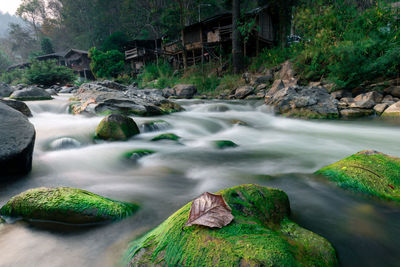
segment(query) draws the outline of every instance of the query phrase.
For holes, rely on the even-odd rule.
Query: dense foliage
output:
[[[49,86],[56,84],[65,84],[74,81],[75,77],[73,70],[64,66],[58,66],[55,61],[48,60],[50,61],[33,61],[30,67],[24,72],[24,76],[28,84],[35,84]]]
[[[95,48],[91,48],[89,52],[89,56],[91,60],[91,67],[92,71],[97,78],[115,78],[123,72],[125,64],[124,63],[124,54],[123,54],[117,50],[112,50],[105,52],[99,50]]]

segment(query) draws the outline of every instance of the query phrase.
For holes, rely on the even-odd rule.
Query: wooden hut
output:
[[[125,56],[125,60],[130,64],[133,74],[137,74],[144,65],[148,62],[157,61],[159,57],[162,53],[162,48],[161,50],[162,44],[161,39],[157,39],[153,40],[134,40],[130,42],[126,45]]]
[[[93,73],[91,72],[90,65],[91,60],[90,59],[87,51],[75,49],[70,49],[64,54],[65,66],[66,66],[74,70],[81,78],[90,79],[92,80],[95,79]]]

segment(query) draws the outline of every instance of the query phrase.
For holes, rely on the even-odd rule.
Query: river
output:
[[[37,133],[32,172],[18,181],[0,185],[0,205],[4,204],[14,195],[31,188],[65,186],[80,188],[114,199],[141,203],[141,210],[133,216],[119,222],[93,227],[69,227],[58,225],[29,224],[20,222],[0,226],[0,266],[115,266],[124,251],[128,242],[159,224],[180,207],[195,197],[206,191],[214,192],[224,188],[246,183],[255,183],[284,190],[289,196],[292,212],[291,219],[302,226],[327,238],[337,250],[341,266],[400,266],[400,208],[345,191],[326,181],[310,174],[320,168],[364,149],[373,149],[396,156],[400,156],[399,125],[377,120],[335,121],[310,121],[285,118],[274,116],[267,107],[258,102],[210,101],[194,100],[179,101],[187,111],[155,118],[133,117],[138,125],[149,120],[162,119],[170,124],[170,128],[155,132],[143,133],[126,142],[93,142],[92,138],[95,128],[102,118],[68,115],[68,95],[62,95],[51,101],[27,102],[34,116],[29,120],[34,124]],[[78,149],[53,150],[48,147],[51,142],[60,137],[73,137],[82,144]],[[123,160],[120,155],[132,149],[152,149],[158,153],[142,158],[138,162]],[[163,132],[172,132],[182,137],[180,143],[170,141],[150,142],[151,138]],[[239,147],[232,149],[218,150],[211,145],[211,140],[233,140]],[[241,124],[234,124],[232,120],[240,120]]]

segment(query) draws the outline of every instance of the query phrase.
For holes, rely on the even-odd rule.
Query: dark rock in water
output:
[[[46,89],[44,90],[52,96],[57,96],[57,92],[53,89]]]
[[[145,156],[147,156],[155,153],[155,151],[146,149],[134,149],[136,150],[129,151],[123,154],[123,157],[130,160],[137,160]]]
[[[208,106],[208,111],[211,112],[225,112],[230,110],[229,106],[221,104],[215,104],[217,105],[213,105],[209,107]]]
[[[215,147],[220,149],[233,148],[237,147],[239,146],[235,143],[231,141],[227,140],[216,140],[218,141],[213,141],[213,143]]]
[[[0,81],[0,97],[8,97],[14,92],[13,88],[12,88],[8,85],[4,83],[1,83]]]
[[[50,94],[45,91],[46,90],[33,86],[17,91],[15,91],[10,97],[10,98],[23,101],[46,100],[51,100],[52,98]]]
[[[193,97],[197,92],[197,90],[196,86],[189,84],[178,84],[173,88],[175,91],[175,96],[179,98],[184,98],[189,99]]]
[[[102,114],[119,113],[128,115],[151,116],[155,116],[184,110],[181,106],[165,99],[160,92],[157,92],[152,89],[139,90],[129,86],[125,91],[118,90],[106,87],[98,82],[83,84],[73,98],[80,100],[78,102],[71,104],[71,112],[75,114],[85,113],[94,114]]]
[[[117,141],[122,140],[126,140],[135,135],[139,134],[140,132],[136,124],[132,118],[123,115],[117,114],[111,114],[104,118],[100,123],[96,129],[95,137],[100,139],[107,140],[112,140]]]
[[[185,227],[185,224],[188,220],[192,203],[189,203],[176,212],[156,228],[140,238],[132,242],[125,256],[125,266],[201,266],[205,267],[224,266],[280,266],[284,267],[305,266],[311,266],[330,267],[338,264],[334,248],[326,239],[312,232],[301,227],[289,219],[290,209],[289,199],[283,191],[256,185],[242,185],[223,190],[215,193],[222,196],[227,205],[231,208],[234,219],[230,224],[220,229],[204,227],[196,225]]]
[[[180,141],[178,140],[182,138],[172,133],[165,133],[167,134],[162,134],[155,137],[150,140],[153,141],[158,141],[165,140],[178,141]]]
[[[26,116],[28,117],[32,117],[32,114],[29,108],[24,102],[15,100],[8,100],[0,99],[0,102],[5,104],[14,109],[20,112]]]
[[[152,132],[165,130],[170,128],[171,126],[169,123],[163,120],[156,120],[154,121],[147,121],[140,125],[140,131],[143,132]]]
[[[273,94],[270,92],[267,93],[266,100],[266,105],[272,105],[277,113],[290,117],[296,117],[318,119],[324,119],[337,118],[339,117],[339,113],[337,105],[337,100],[332,97],[324,87],[311,87],[291,86],[282,89]]]
[[[0,209],[0,214],[4,216],[17,217],[27,220],[36,220],[49,221],[73,224],[83,224],[98,223],[119,220],[131,215],[138,209],[138,204],[126,203],[109,199],[80,189],[63,187],[55,188],[50,188],[40,187],[42,188],[30,189],[12,198]]]
[[[33,125],[28,121],[27,117],[10,107],[0,102],[0,164],[1,176],[6,175],[23,175],[29,173],[32,167],[32,156],[35,140],[35,130]]]
[[[53,150],[71,149],[80,147],[81,145],[81,143],[77,140],[72,138],[66,137],[62,137],[51,142],[49,146],[50,149]]]
[[[372,150],[365,150],[318,170],[316,173],[324,176],[335,183],[339,186],[350,190],[378,197],[382,199],[400,202],[400,158],[391,156]]]

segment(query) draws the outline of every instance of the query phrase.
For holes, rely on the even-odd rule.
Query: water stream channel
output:
[[[95,128],[102,118],[68,115],[68,95],[62,95],[51,101],[27,102],[33,113],[32,121],[37,132],[32,173],[21,179],[0,186],[0,205],[4,204],[14,195],[31,188],[65,186],[80,188],[114,199],[141,203],[142,209],[133,216],[120,222],[92,227],[69,227],[58,225],[47,227],[19,222],[0,226],[0,266],[114,266],[120,258],[128,242],[159,224],[184,204],[205,191],[213,192],[225,188],[246,183],[255,183],[284,190],[289,196],[292,212],[291,219],[302,226],[327,238],[336,248],[341,266],[400,266],[400,208],[343,190],[319,177],[310,175],[320,168],[364,149],[373,149],[396,156],[400,156],[399,136],[400,125],[376,120],[342,121],[310,121],[284,118],[275,116],[260,102],[230,102],[193,100],[180,102],[187,111],[155,118],[133,117],[138,125],[149,120],[162,119],[169,123],[170,127],[157,132],[142,133],[126,142],[93,142],[92,138]],[[59,150],[52,150],[48,145],[59,137],[73,137],[82,144],[79,148]],[[122,159],[120,155],[132,149],[150,149],[158,152],[135,162]],[[150,142],[151,138],[163,132],[171,132],[182,137],[180,143],[170,141]],[[214,140],[232,140],[240,146],[233,149],[218,150],[210,142]]]

